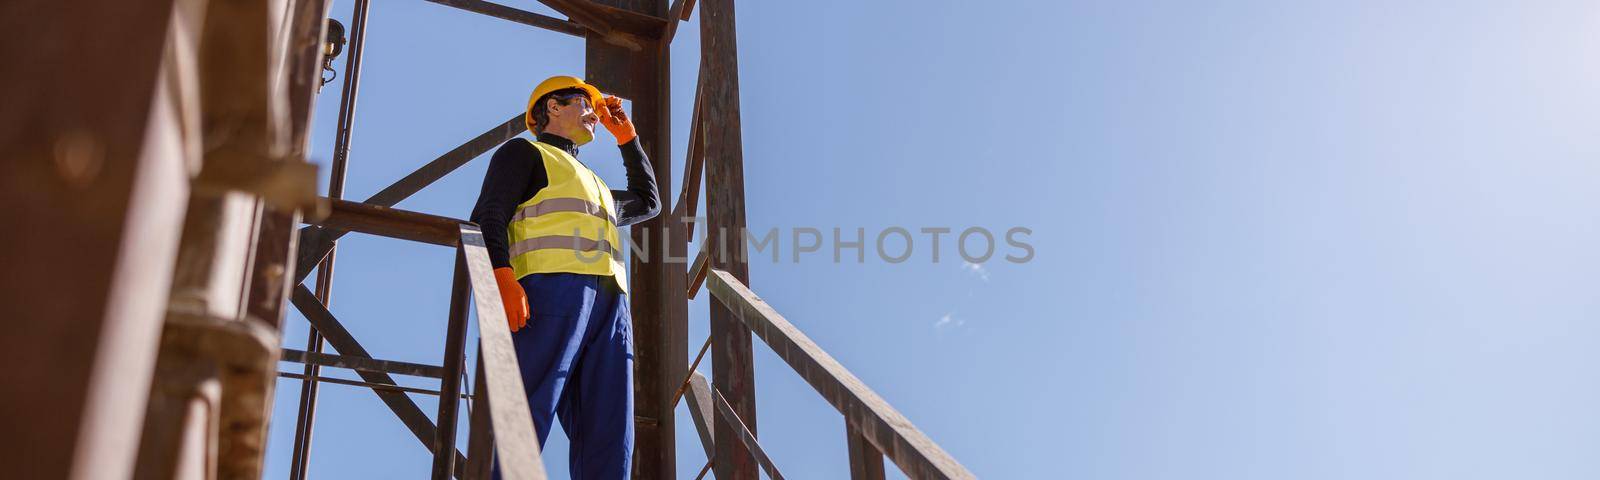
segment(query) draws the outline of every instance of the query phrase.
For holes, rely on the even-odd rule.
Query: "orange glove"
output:
[[[495,276],[503,302],[510,330],[514,332],[525,326],[530,315],[530,310],[525,292],[517,280],[512,268],[502,267],[494,270]]]
[[[596,112],[605,128],[617,139],[617,145],[623,145],[637,137],[635,128],[623,108],[621,99],[614,96],[609,96],[603,98]]]

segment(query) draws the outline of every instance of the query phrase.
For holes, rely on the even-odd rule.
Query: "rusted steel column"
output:
[[[328,197],[335,199],[342,198],[347,167],[353,119],[359,85],[361,63],[364,51],[364,41],[369,8],[369,0],[356,0],[354,8],[340,102],[334,158],[330,170]],[[305,480],[315,416],[318,366],[307,364],[304,370],[306,378],[302,384],[291,462],[290,479]],[[336,251],[330,250],[319,266],[315,294],[325,307],[331,305],[331,285]],[[310,352],[322,352],[324,342],[316,328],[310,328],[306,350]]]
[[[709,255],[712,267],[729,272],[745,284],[749,283],[743,234],[746,223],[735,21],[733,0],[702,0],[700,4],[701,54],[704,62],[705,88],[702,100],[705,154],[705,178]],[[710,324],[713,341],[713,382],[715,390],[722,391],[734,413],[744,421],[751,434],[758,434],[751,333],[722,302],[708,302],[710,306]],[[720,441],[716,443],[715,477],[724,480],[757,479],[759,463],[739,442]],[[729,427],[732,418],[715,422],[715,439],[731,439],[740,434]]]
[[[586,77],[603,90],[631,100],[631,114],[644,149],[651,160],[660,195],[662,213],[649,221],[629,227],[634,248],[631,263],[630,307],[633,317],[635,361],[635,452],[632,471],[635,478],[670,479],[676,476],[675,418],[671,398],[686,373],[687,342],[685,285],[683,260],[685,247],[682,223],[671,218],[673,183],[670,126],[670,45],[655,42],[636,52],[592,36],[587,40]],[[601,0],[594,3],[658,17],[667,15],[667,0]]]
[[[263,205],[271,203],[292,211],[314,200],[314,169],[302,163],[281,161],[289,149],[286,141],[287,99],[278,66],[285,60],[279,43],[286,2],[209,2],[186,13],[204,19],[197,50],[200,106],[196,119],[201,129],[204,156],[193,182],[171,288],[164,337],[173,339],[178,331],[189,331],[201,346],[233,345],[235,329],[244,328],[252,348],[200,348],[186,356],[195,362],[221,362],[216,374],[221,386],[217,420],[201,423],[182,418],[167,418],[173,411],[149,410],[146,425],[181,425],[186,435],[217,435],[216,448],[202,455],[182,457],[177,471],[231,478],[259,476],[264,450],[269,399],[275,380],[269,372],[277,365],[279,340],[276,329],[259,322],[242,321],[253,305],[248,301],[258,245],[255,241]],[[180,344],[163,342],[161,358],[180,354]],[[151,395],[169,379],[158,375]]]
[[[218,441],[217,434],[222,392],[218,364],[184,354],[164,355],[159,359],[156,373],[160,379],[152,388],[140,449],[140,459],[133,479],[206,478],[211,472],[205,472],[203,466],[213,465]]]
[[[846,418],[844,422],[846,431],[851,478],[853,480],[883,480],[885,475],[883,456]]]
[[[331,0],[296,0],[288,13],[293,20],[281,43],[289,65],[287,76],[288,108],[287,157],[282,161],[305,162],[309,145],[310,130],[321,72],[327,13]],[[301,213],[272,205],[264,205],[260,217],[260,224],[256,235],[254,261],[245,311],[247,317],[256,319],[281,330],[291,284],[290,275],[294,270],[297,238],[296,229],[301,220]]]
[[[151,379],[188,188],[186,164],[196,161],[181,118],[196,102],[174,86],[194,84],[194,77],[163,68],[176,1],[164,0],[131,3],[121,0],[85,0],[67,8],[53,0],[0,1],[0,58],[14,68],[0,78],[0,150],[7,154],[0,166],[0,220],[13,227],[0,237],[0,260],[8,274],[0,278],[0,314],[10,320],[0,340],[0,359],[9,365],[49,365],[45,368],[13,368],[0,385],[0,411],[8,412],[6,435],[27,445],[0,452],[10,478],[130,478]]]

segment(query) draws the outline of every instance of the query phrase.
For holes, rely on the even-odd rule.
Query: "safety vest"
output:
[[[562,149],[540,142],[532,142],[542,156],[548,184],[533,197],[518,206],[508,228],[511,263],[517,279],[528,274],[566,272],[614,277],[619,290],[627,292],[626,267],[621,261],[621,245],[616,225],[614,201],[610,190],[597,175]]]

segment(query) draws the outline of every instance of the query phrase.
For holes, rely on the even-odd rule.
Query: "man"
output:
[[[528,400],[541,445],[547,440],[552,416],[558,417],[571,442],[569,462],[572,479],[623,479],[629,475],[633,440],[633,355],[626,275],[617,228],[646,220],[658,214],[659,199],[653,171],[618,97],[603,97],[598,89],[573,76],[555,76],[540,83],[531,95],[525,120],[538,141],[515,138],[498,149],[492,157],[471,220],[481,226],[506,310]],[[612,190],[577,158],[578,147],[592,140],[597,120],[616,137],[626,168],[627,190]]]

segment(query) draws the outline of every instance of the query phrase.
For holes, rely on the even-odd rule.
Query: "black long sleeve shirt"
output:
[[[498,148],[491,158],[477,202],[469,219],[480,226],[491,262],[495,268],[510,267],[508,226],[517,206],[532,198],[549,183],[541,152],[527,139],[515,138]],[[627,190],[612,190],[618,227],[639,223],[657,215],[660,207],[658,189],[651,164],[637,138],[619,146],[625,164],[627,183]],[[538,141],[560,148],[577,158],[578,149],[569,139],[546,133],[537,135]]]

